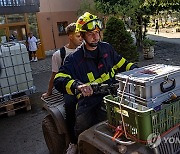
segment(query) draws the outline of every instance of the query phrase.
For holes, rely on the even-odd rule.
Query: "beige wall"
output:
[[[79,9],[79,5],[81,0],[40,0],[40,12],[52,12],[67,11],[77,11]]]
[[[37,13],[37,17],[40,35],[41,37],[41,41],[45,52],[46,51],[55,49],[55,45],[56,43],[56,48],[59,48],[63,46],[68,43],[67,35],[59,36],[58,30],[57,23],[58,22],[68,21],[68,24],[77,20],[77,11],[80,7],[80,2],[83,0],[40,0],[40,12]],[[53,34],[54,32],[54,36],[53,38]],[[55,40],[55,44],[54,42]]]
[[[68,40],[66,35],[60,36],[59,35],[58,31],[57,22],[68,21],[68,24],[72,22],[75,22],[77,19],[76,11],[68,11],[66,12],[51,12],[53,13],[47,12],[41,12],[37,13],[37,17],[39,28],[40,34],[41,36],[41,40],[44,47],[45,52],[46,51],[50,50],[55,49],[55,45],[56,43],[56,48],[59,48],[67,44]],[[54,32],[54,37],[53,39],[53,34]],[[54,42],[55,39],[55,44]],[[52,32],[53,30],[53,33]]]

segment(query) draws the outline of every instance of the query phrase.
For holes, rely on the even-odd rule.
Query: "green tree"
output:
[[[94,0],[96,4],[97,9],[103,13],[107,15],[108,14],[112,14],[117,16],[121,16],[124,20],[128,17],[132,18],[131,19],[132,24],[130,26],[131,30],[135,32],[135,34],[137,42],[137,46],[140,47],[142,46],[143,32],[143,27],[144,25],[145,29],[146,30],[147,23],[149,22],[149,16],[152,15],[158,14],[159,11],[168,10],[170,10],[169,9],[178,11],[180,8],[179,0],[125,0],[127,1],[121,0]],[[144,37],[146,33],[146,31],[144,33]]]
[[[78,11],[77,12],[78,15],[81,15],[85,12],[91,12],[93,14],[97,14],[98,12],[96,8],[95,4],[93,0],[82,0],[80,4],[80,7]]]
[[[131,35],[126,29],[123,21],[115,17],[111,17],[107,22],[106,27],[103,34],[103,40],[109,43],[114,47],[116,51],[128,60],[133,61],[137,61],[138,59],[138,54],[136,50],[136,46],[134,45],[133,44],[133,37],[132,39]]]

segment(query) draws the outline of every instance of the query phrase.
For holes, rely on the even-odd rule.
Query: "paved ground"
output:
[[[174,32],[173,29],[160,29],[160,31],[158,35],[156,32],[156,35],[154,31],[156,30],[153,29],[149,29],[148,32],[148,34],[150,34],[149,38],[152,39],[157,40],[155,41],[160,41],[176,44],[180,44],[180,32],[178,33]]]
[[[17,114],[13,117],[0,117],[0,154],[49,154],[49,153],[44,140],[41,125],[41,123],[46,114],[47,114],[45,110],[42,110],[43,103],[40,99],[42,92],[46,91],[49,78],[50,78],[51,61],[51,57],[47,57],[45,60],[41,60],[36,63],[31,64],[33,73],[34,83],[37,89],[35,94],[31,95],[32,110],[27,112],[26,111],[22,111]]]
[[[15,154],[13,153],[20,154],[48,154],[48,150],[45,143],[43,136],[41,127],[41,123],[43,118],[47,113],[42,108],[43,103],[40,99],[41,94],[47,89],[47,86],[50,75],[51,65],[51,57],[47,57],[45,60],[41,60],[36,63],[31,63],[33,74],[34,84],[37,88],[37,92],[31,96],[32,110],[28,112],[19,112],[16,116],[12,117],[0,117],[0,154]],[[149,37],[156,40],[155,53],[155,58],[151,60],[145,60],[141,57],[139,64],[139,66],[142,66],[154,63],[160,63],[176,65],[180,65],[180,33],[175,34],[174,37],[177,36],[176,41],[172,41],[164,33],[162,38],[161,36],[162,34],[156,35],[152,35],[153,31]]]

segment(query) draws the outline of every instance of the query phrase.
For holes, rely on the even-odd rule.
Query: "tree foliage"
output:
[[[123,21],[115,17],[111,17],[107,22],[106,27],[105,31],[104,29],[103,40],[109,43],[114,47],[116,51],[128,60],[133,61],[137,61],[138,59],[138,54],[136,50],[136,46],[133,43],[133,37],[132,39],[131,35],[126,29]]]
[[[82,0],[80,4],[80,7],[77,13],[79,15],[81,15],[86,12],[89,12],[93,14],[98,14],[98,12],[96,8],[95,4],[93,0]]]
[[[130,27],[135,33],[137,41],[137,45],[140,46],[141,46],[142,41],[143,37],[143,30],[142,32],[143,26],[145,26],[145,30],[148,22],[149,16],[152,15],[158,14],[159,11],[168,10],[174,10],[179,11],[180,9],[180,0],[124,0],[94,0],[96,4],[97,9],[103,13],[107,15],[112,15],[121,16],[124,20],[128,17],[132,18],[131,19],[132,25],[131,23]],[[144,35],[145,35],[146,31],[145,31]]]
[[[180,0],[125,0],[127,1],[121,0],[94,0],[97,6],[97,8],[104,13],[111,14],[117,14],[122,13],[129,14],[130,12],[134,12],[138,10],[140,10],[145,14],[151,14],[151,15],[156,12],[164,10],[169,10],[169,9],[178,11],[179,9],[180,11]]]

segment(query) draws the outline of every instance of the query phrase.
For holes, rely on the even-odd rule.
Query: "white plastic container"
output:
[[[161,107],[159,109],[158,105],[159,106],[164,102],[166,102],[172,99],[174,93],[176,96],[180,96],[180,88],[179,88],[177,89],[176,89],[171,92],[169,92],[159,95],[156,97],[148,99],[143,99],[134,95],[125,92],[123,96],[124,100],[123,98],[124,101],[134,103],[143,105],[149,108],[153,108],[156,109],[157,107],[158,111]],[[122,96],[122,91],[121,93],[118,89],[118,94],[121,98]]]
[[[16,43],[12,42],[12,43],[1,44],[0,47],[0,51],[1,55],[0,59],[2,70],[0,78],[0,98],[6,97],[6,96],[23,92],[34,89],[33,83],[32,72],[30,65],[29,57],[28,52],[25,45],[21,43]]]
[[[168,99],[170,99],[171,95],[176,94],[174,95],[180,96],[180,68],[179,66],[175,66],[160,64],[155,64],[151,65],[136,69],[126,72],[120,73],[116,75],[116,78],[119,82],[119,86],[118,93],[121,95],[126,82],[125,95],[125,97],[135,101],[136,99],[136,102],[144,102],[142,103],[149,107],[154,107],[160,104]]]

